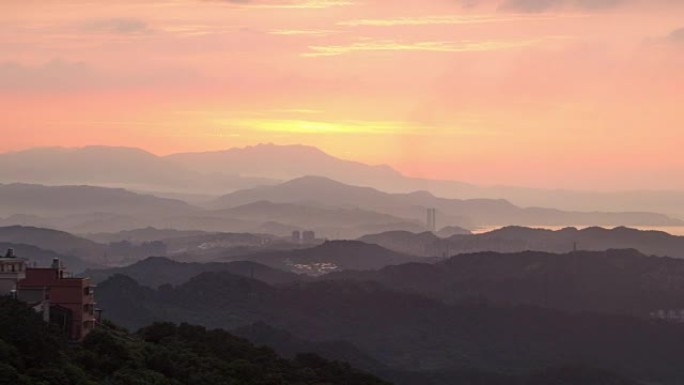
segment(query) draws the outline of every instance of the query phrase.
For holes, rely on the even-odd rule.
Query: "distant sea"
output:
[[[684,236],[684,226],[627,226],[627,227],[645,231],[659,231],[668,233],[672,235],[680,236]],[[525,227],[543,229],[554,230],[560,230],[564,228],[570,227],[574,227],[580,229],[588,228],[594,226],[588,226],[584,225],[580,226],[574,225],[569,225],[565,226],[523,226]],[[473,233],[478,234],[488,232],[502,228],[500,227],[491,227],[489,228],[480,228],[472,231]],[[615,228],[608,226],[596,226],[610,229]]]

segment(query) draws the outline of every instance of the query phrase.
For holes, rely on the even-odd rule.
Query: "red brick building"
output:
[[[25,278],[18,282],[18,288],[19,296],[26,298],[32,297],[36,300],[42,297],[50,304],[50,322],[59,325],[71,339],[80,341],[94,328],[96,323],[94,291],[89,278],[78,278],[66,276],[59,262],[55,261],[51,267],[47,268],[27,267],[25,271]]]

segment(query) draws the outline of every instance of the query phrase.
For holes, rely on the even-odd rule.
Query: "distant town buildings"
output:
[[[97,321],[93,286],[88,278],[69,277],[58,259],[55,259],[50,267],[44,268],[27,266],[26,260],[17,257],[11,248],[0,261],[0,295],[10,295],[24,302],[43,315],[43,319],[60,327],[67,337],[73,340],[80,341],[94,328]]]
[[[650,317],[653,319],[663,320],[672,322],[677,323],[684,323],[684,309],[676,309],[664,310],[662,309],[657,311],[650,313]]]
[[[426,226],[428,231],[432,231],[432,232],[436,231],[437,227],[436,222],[436,209],[434,208],[428,208],[427,211],[427,215]]]
[[[315,232],[313,231],[304,231],[302,234],[302,243],[307,244],[311,244],[315,242]]]
[[[293,231],[292,233],[291,240],[293,243],[300,244],[311,244],[315,243],[316,239],[315,232],[313,231],[302,231],[304,232],[297,231]]]

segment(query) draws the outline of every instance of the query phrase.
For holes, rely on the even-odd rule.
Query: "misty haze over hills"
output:
[[[53,185],[90,185],[165,192],[200,193],[204,194],[247,187],[257,184],[269,183],[269,180],[244,178],[226,173],[212,175],[183,168],[167,160],[140,149],[119,147],[91,146],[80,148],[40,148],[0,154],[0,182],[14,183],[19,182]]]
[[[593,192],[536,189],[520,187],[483,187],[461,182],[430,180],[407,177],[387,166],[372,166],[333,157],[313,147],[297,145],[289,146],[263,144],[255,146],[216,152],[175,154],[161,157],[139,149],[96,146],[69,149],[61,148],[43,148],[0,154],[0,183],[14,183],[18,182],[54,185],[82,184],[124,188],[167,196],[201,201],[205,197],[221,195],[234,190],[274,184],[302,176],[324,176],[347,184],[373,187],[384,191],[405,193],[424,190],[439,196],[464,199],[484,198],[491,199],[505,199],[523,207],[536,206],[578,211],[643,211],[667,214],[680,218],[684,217],[684,193],[672,191]]]
[[[371,166],[358,162],[343,160],[333,157],[314,147],[299,145],[282,146],[270,144],[258,144],[260,145],[214,152],[174,154],[163,158],[189,169],[217,175],[224,174],[246,175],[270,179],[287,180],[309,175],[329,176],[334,179],[352,184],[371,185],[375,182],[388,183],[400,183],[403,177],[399,172],[388,166]]]
[[[608,229],[593,227],[584,229],[566,228],[555,231],[551,230],[520,227],[507,227],[477,234],[458,234],[445,238],[438,237],[430,232],[416,233],[397,231],[365,235],[358,240],[375,244],[395,251],[415,255],[433,256],[492,251],[508,253],[532,250],[556,253],[566,253],[574,250],[599,251],[628,248],[638,250],[645,254],[666,257],[684,258],[684,237],[657,231],[644,231],[623,227]]]
[[[424,218],[426,208],[436,208],[443,224],[448,225],[460,225],[466,227],[474,227],[514,223],[524,225],[596,224],[601,225],[682,225],[681,221],[657,214],[641,213],[600,213],[566,212],[559,210],[539,208],[520,208],[504,200],[478,199],[464,200],[439,198],[427,192],[401,193],[390,194],[368,187],[349,186],[323,177],[303,177],[273,186],[265,186],[239,191],[220,197],[210,205],[215,208],[228,207],[259,201],[306,204],[333,207],[364,208],[401,217],[417,219]]]
[[[165,229],[231,232],[273,233],[286,236],[295,230],[313,230],[328,238],[354,238],[370,233],[398,230],[418,232],[425,229],[425,213],[427,208],[436,208],[440,227],[453,226],[472,228],[514,225],[537,226],[597,225],[610,226],[681,226],[682,221],[659,214],[646,213],[574,212],[540,208],[521,208],[503,200],[478,199],[468,200],[438,198],[427,192],[402,193],[386,193],[372,188],[347,185],[322,177],[303,177],[280,184],[236,191],[199,205],[192,205],[177,199],[161,198],[147,194],[134,193],[121,189],[85,186],[51,186],[20,184],[0,185],[0,224],[46,227],[82,233],[115,232],[149,226]]]

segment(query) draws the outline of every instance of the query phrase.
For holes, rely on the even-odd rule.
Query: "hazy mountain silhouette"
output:
[[[441,238],[447,238],[451,237],[455,235],[462,235],[471,234],[471,231],[458,226],[447,226],[434,233],[434,234]]]
[[[228,272],[236,275],[253,278],[271,284],[278,284],[299,281],[306,278],[299,275],[271,268],[255,262],[241,261],[222,263],[197,263],[179,262],[163,257],[151,257],[125,267],[104,269],[90,269],[83,274],[89,277],[97,284],[117,274],[121,274],[131,277],[141,284],[146,286],[155,288],[166,284],[179,285],[204,272]]]
[[[393,251],[421,256],[438,256],[449,252],[447,243],[431,232],[426,232],[416,233],[405,231],[389,231],[376,234],[370,234],[359,238],[359,241],[372,244],[376,244]]]
[[[59,259],[68,272],[76,274],[82,273],[85,269],[96,268],[100,266],[96,263],[92,263],[70,254],[62,254],[54,251],[41,248],[31,245],[18,243],[14,243],[2,241],[0,244],[0,256],[4,256],[7,249],[13,249],[16,256],[20,258],[26,258],[29,265],[35,265],[45,267],[50,266],[55,258]]]
[[[323,236],[353,238],[367,233],[397,229],[416,230],[422,229],[419,221],[396,217],[368,210],[316,207],[301,205],[272,203],[264,201],[250,203],[244,206],[221,210],[209,210],[198,208],[176,199],[161,198],[151,195],[134,193],[127,190],[87,186],[54,186],[14,184],[0,186],[0,217],[0,225],[18,225],[55,228],[78,233],[115,232],[149,226],[189,231],[234,232],[268,232],[272,230],[281,235],[290,234],[292,230],[314,230]]]
[[[151,195],[134,193],[124,189],[87,186],[53,186],[18,184],[0,185],[0,225],[18,225],[54,228],[66,231],[79,233],[110,232],[139,228],[142,226],[175,227],[179,229],[206,230],[222,230],[221,226],[215,226],[216,219],[203,221],[195,219],[203,210],[192,206],[185,202],[174,199],[161,198]]]
[[[127,230],[111,233],[99,233],[83,234],[83,237],[101,243],[105,243],[127,241],[135,243],[157,241],[179,238],[184,238],[188,237],[208,234],[207,232],[199,231],[183,231],[172,229],[160,229],[151,227]]]
[[[81,184],[121,187],[137,190],[154,192],[167,197],[191,197],[195,201],[208,194],[223,194],[229,191],[276,183],[280,181],[310,175],[326,176],[345,183],[372,187],[390,192],[405,193],[418,190],[427,190],[439,196],[463,199],[506,199],[520,206],[550,207],[574,211],[657,212],[684,218],[684,195],[676,191],[648,191],[602,192],[536,189],[530,188],[502,186],[485,187],[454,181],[434,180],[406,177],[388,166],[372,166],[331,156],[314,147],[298,145],[288,146],[263,144],[255,146],[214,152],[176,154],[161,158],[141,149],[97,146],[78,148],[43,148],[0,154],[0,183]]]
[[[364,225],[367,222],[377,223],[400,222],[402,219],[385,214],[378,213],[356,209],[357,210],[331,210],[318,207],[284,203],[274,203],[267,201],[259,201],[240,206],[223,210],[219,213],[232,217],[263,221],[267,221],[271,219],[275,221],[285,221],[298,223],[302,226],[309,226],[313,227],[324,226],[329,226],[339,223],[350,226]]]
[[[11,226],[9,227],[0,227],[0,242],[28,245],[67,256],[66,267],[73,272],[79,272],[84,268],[89,268],[111,264],[130,263],[136,260],[161,253],[165,253],[166,247],[162,242],[144,242],[137,244],[131,244],[127,242],[118,242],[103,244],[65,232],[51,229],[19,226]],[[41,266],[46,266],[50,264],[45,258],[40,258]],[[76,265],[71,265],[72,260]]]
[[[9,227],[0,227],[0,242],[29,245],[61,254],[74,256],[90,262],[102,262],[107,250],[106,246],[65,232],[55,230],[39,228],[16,226]]]
[[[643,211],[669,214],[684,218],[684,196],[681,192],[669,191],[649,191],[601,192],[539,189],[511,186],[479,186],[458,181],[436,180],[408,177],[386,165],[373,166],[334,157],[315,147],[299,145],[286,145],[260,144],[258,145],[213,152],[176,154],[166,157],[189,169],[202,172],[209,170],[217,174],[224,173],[285,180],[306,176],[324,176],[347,184],[371,187],[389,192],[406,193],[418,190],[428,190],[439,196],[464,199],[506,199],[522,206],[549,207],[575,211]]]
[[[262,186],[251,189],[237,191],[219,198],[211,204],[216,208],[227,207],[232,207],[260,201],[267,201],[281,203],[316,204],[322,206],[338,206],[357,207],[361,204],[366,207],[373,206],[395,206],[403,204],[401,200],[403,195],[386,193],[372,188],[348,185],[326,177],[316,176],[305,176],[272,186]]]
[[[261,252],[298,249],[311,246],[292,242],[290,233],[285,237],[280,237],[269,234],[251,233],[208,233],[206,234],[175,238],[169,238],[161,241],[167,246],[168,255],[176,260],[190,262],[219,262],[244,260],[245,256]]]
[[[363,236],[359,240],[369,243],[377,244],[394,251],[426,256],[486,251],[509,252],[520,252],[530,250],[563,253],[575,249],[601,251],[610,249],[631,248],[650,255],[684,258],[684,237],[671,235],[661,231],[645,231],[621,227],[610,229],[594,227],[579,230],[575,228],[567,228],[559,230],[551,230],[520,227],[506,227],[501,229],[479,234],[455,235],[446,239],[440,239],[428,233],[388,232]]]
[[[96,146],[90,146],[79,148],[40,148],[0,154],[0,182],[18,182],[55,185],[81,184],[122,187],[132,189],[182,191],[195,193],[251,186],[267,181],[260,179],[241,178],[236,175],[213,175],[210,179],[203,172],[188,170],[175,163],[140,149],[135,148]]]
[[[355,208],[374,211],[399,217],[423,221],[426,208],[437,208],[440,222],[447,225],[476,226],[505,225],[515,224],[524,225],[561,225],[565,224],[612,225],[678,225],[684,223],[660,214],[642,213],[613,213],[565,212],[560,210],[540,208],[520,208],[504,200],[494,200],[480,199],[466,200],[439,198],[425,192],[418,192],[406,194],[396,194],[386,193],[372,188],[347,185],[324,177],[307,176],[272,186],[264,186],[234,192],[221,197],[211,204],[216,208],[228,208],[261,201],[268,201],[276,203],[291,203],[332,207]]]
[[[417,220],[410,220],[367,210],[344,208],[327,208],[309,205],[289,203],[274,203],[267,201],[258,201],[240,206],[213,212],[212,215],[216,215],[262,223],[272,222],[285,223],[298,229],[311,229],[323,236],[350,238],[355,238],[376,229],[385,228],[418,230],[424,226]]]
[[[190,213],[196,209],[181,200],[159,198],[155,196],[135,193],[123,189],[119,189],[85,186],[50,186],[26,184],[10,184],[8,185],[0,185],[0,214],[5,216],[15,214],[45,216],[52,215],[106,213],[132,215],[178,215]]]
[[[279,269],[314,275],[318,275],[333,270],[362,270],[377,269],[389,265],[405,263],[424,259],[388,250],[378,246],[355,241],[327,241],[321,245],[303,249],[260,253],[243,256],[247,260],[260,263]],[[325,265],[331,270],[326,270],[326,266],[320,266]]]
[[[286,145],[260,144],[258,145],[213,152],[195,153],[187,153],[171,155],[166,158],[188,169],[219,174],[223,173],[284,180],[291,179],[307,175],[329,176],[337,180],[363,184],[376,180],[399,179],[403,176],[389,166],[371,166],[358,162],[343,160],[329,155],[314,147],[299,145]]]
[[[174,186],[183,181],[187,183],[196,181],[198,175],[192,171],[184,170],[152,154],[140,149],[118,147],[90,146],[81,148],[40,148],[10,153],[0,154],[0,180],[7,181],[46,184],[77,184],[133,186]]]

